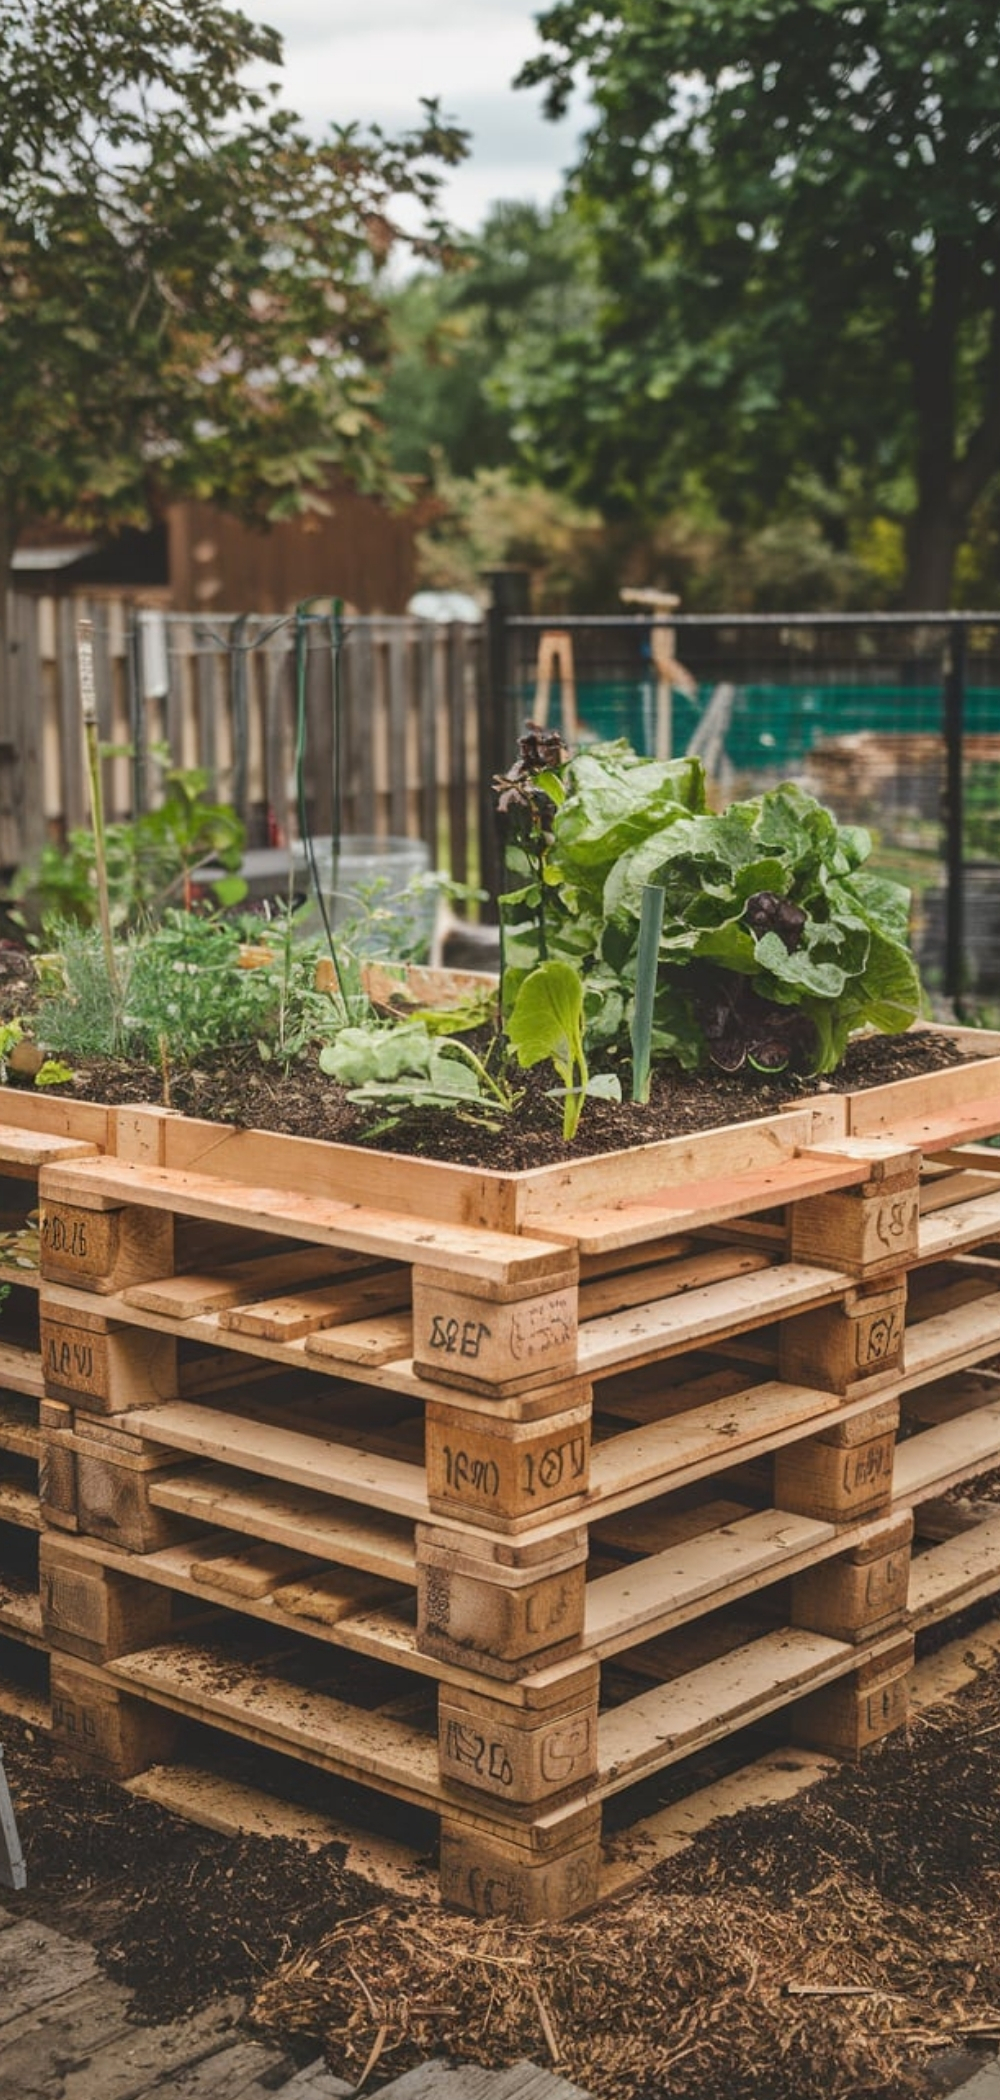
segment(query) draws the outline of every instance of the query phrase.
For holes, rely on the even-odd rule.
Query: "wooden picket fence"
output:
[[[297,835],[295,768],[297,723],[296,616],[194,616],[98,593],[59,598],[15,594],[9,618],[9,718],[0,743],[0,866],[13,870],[88,818],[76,662],[76,629],[81,616],[93,622],[98,713],[101,742],[112,749],[103,769],[106,813],[113,821],[155,804],[161,789],[164,750],[174,766],[205,768],[217,797],[231,804],[245,821],[251,845],[279,844]],[[318,608],[305,623],[306,796],[310,828],[318,835],[332,831],[336,795],[343,832],[421,838],[457,882],[476,882],[484,861],[481,750],[485,651],[480,629],[463,623],[434,624],[406,617],[352,618],[344,624],[337,729],[332,622]]]

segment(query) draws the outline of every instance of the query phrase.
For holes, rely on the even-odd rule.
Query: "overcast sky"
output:
[[[284,39],[285,57],[281,99],[319,131],[331,122],[378,122],[389,133],[408,128],[420,121],[420,96],[438,96],[445,114],[472,134],[470,155],[450,179],[444,195],[446,213],[459,228],[473,231],[496,198],[529,198],[544,204],[554,196],[561,172],[571,161],[583,114],[553,125],[542,118],[538,91],[514,90],[511,84],[523,61],[539,48],[533,21],[544,0],[410,0],[239,0],[244,13],[275,28]]]

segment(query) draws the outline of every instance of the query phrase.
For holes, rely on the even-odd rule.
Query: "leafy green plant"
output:
[[[247,885],[238,873],[245,845],[245,827],[235,811],[209,798],[209,774],[201,769],[171,768],[165,746],[153,753],[164,766],[162,802],[130,822],[104,825],[104,852],[112,922],[117,930],[156,916],[173,903],[191,904],[199,872],[208,864],[218,865],[228,872],[203,881],[220,905],[231,906],[245,898]],[[13,885],[27,919],[47,929],[73,922],[84,927],[98,922],[99,907],[95,837],[91,828],[72,829],[65,846],[46,845],[33,863],[19,872]]]
[[[70,1057],[107,1056],[160,1060],[164,1049],[170,1057],[187,1061],[232,1044],[252,1043],[272,1032],[279,1001],[274,969],[245,970],[241,966],[239,936],[227,923],[171,910],[159,925],[126,935],[116,942],[116,982],[109,975],[96,929],[68,926],[60,931],[58,968],[49,969],[41,984],[37,1029],[40,1040],[54,1051]]]
[[[351,1100],[363,1105],[380,1105],[387,1110],[389,1124],[416,1107],[449,1110],[492,1127],[499,1127],[498,1116],[510,1113],[518,1098],[502,1076],[497,1078],[469,1046],[454,1036],[441,1037],[432,1033],[424,1020],[411,1020],[393,1026],[375,1023],[345,1027],[319,1053],[320,1070],[346,1087]]]
[[[621,1100],[620,1082],[615,1075],[589,1076],[583,1028],[584,1004],[583,988],[575,970],[568,964],[548,958],[523,979],[507,1023],[508,1038],[522,1068],[528,1069],[549,1058],[563,1083],[561,1091],[564,1102],[563,1137],[569,1143],[575,1135],[583,1105],[588,1095]]]
[[[703,770],[695,758],[664,762],[642,758],[621,742],[584,750],[561,772],[545,866],[546,955],[570,965],[583,983],[586,1050],[623,1043],[635,1015],[643,896],[650,884],[664,892],[649,1035],[651,1055],[691,1069],[710,1061],[729,1071],[749,1064],[770,1072],[790,1064],[818,1074],[839,1064],[852,1031],[867,1025],[892,1034],[909,1026],[921,1009],[920,985],[908,942],[909,891],[863,867],[872,843],[863,829],[839,825],[830,813],[790,782],[717,815],[707,808]],[[505,897],[505,962],[515,973],[503,1005],[512,1012],[528,973],[544,962],[525,884]],[[515,845],[514,873],[523,866]]]

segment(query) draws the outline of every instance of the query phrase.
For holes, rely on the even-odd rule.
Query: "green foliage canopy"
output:
[[[387,477],[376,417],[377,371],[388,347],[378,268],[400,235],[400,200],[414,202],[424,230],[413,242],[421,254],[441,253],[445,235],[434,214],[441,171],[464,151],[463,138],[427,103],[421,127],[395,142],[349,127],[313,144],[292,115],[277,109],[266,70],[280,65],[280,39],[228,6],[200,0],[0,0],[0,306],[5,344],[0,389],[0,576],[27,517],[54,516],[90,529],[146,522],[152,502],[185,493],[264,521],[323,504],[323,488],[338,469],[369,488]]]
[[[751,524],[773,510],[803,470],[832,486],[847,473],[892,492],[909,526],[907,599],[914,606],[947,603],[957,549],[972,508],[1000,471],[1000,12],[983,0],[718,0],[558,0],[539,17],[543,50],[522,72],[524,84],[547,83],[549,113],[560,113],[581,76],[592,94],[595,115],[572,186],[597,248],[602,296],[598,327],[562,336],[532,402],[535,447],[580,495],[651,514],[670,506],[684,474],[696,473],[729,513]]]

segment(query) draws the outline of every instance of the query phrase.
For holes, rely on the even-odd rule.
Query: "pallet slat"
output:
[[[502,1284],[564,1272],[566,1261],[565,1246],[499,1232],[422,1221],[360,1205],[245,1184],[183,1170],[148,1167],[105,1157],[79,1165],[53,1165],[46,1174],[44,1200],[147,1207],[242,1227],[265,1219],[267,1232],[402,1262],[413,1262]]]

